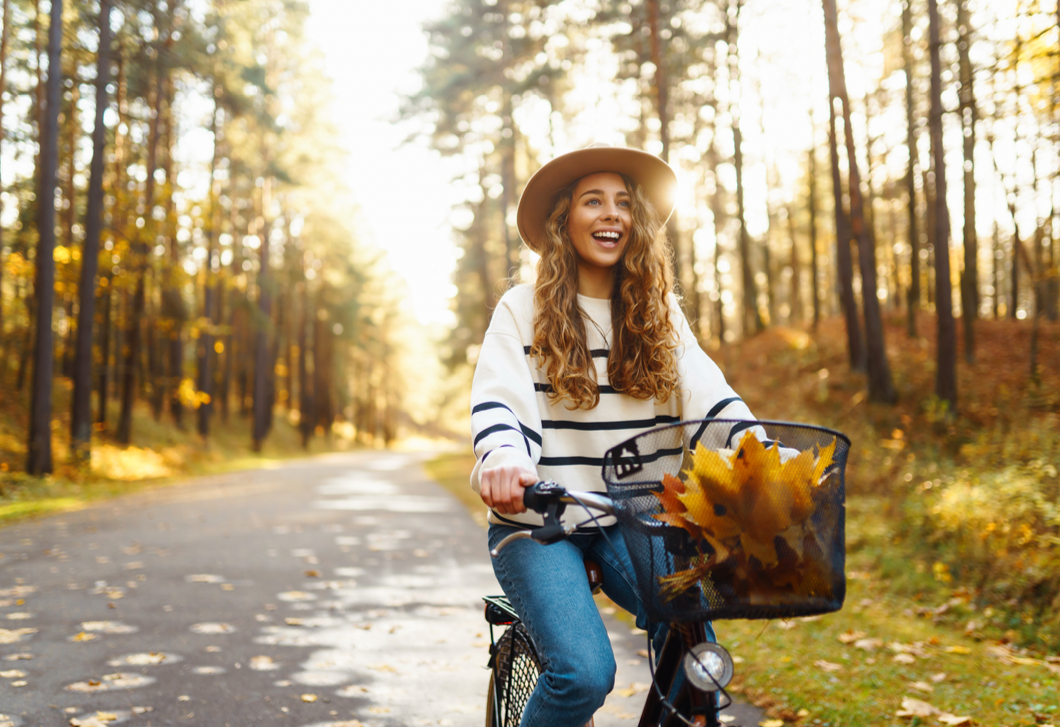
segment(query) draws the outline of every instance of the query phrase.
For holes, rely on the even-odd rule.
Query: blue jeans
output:
[[[602,569],[604,593],[619,606],[635,615],[637,627],[644,629],[651,627],[654,649],[659,650],[667,630],[666,624],[649,624],[633,580],[634,574],[626,546],[617,525],[603,529],[611,544],[598,532],[575,534],[566,540],[546,546],[527,540],[518,540],[505,547],[493,562],[494,571],[502,588],[524,623],[541,657],[544,670],[525,709],[521,727],[582,727],[604,703],[606,697],[614,687],[616,664],[607,633],[587,583],[583,561],[590,558]],[[512,526],[490,524],[488,538],[491,550],[504,537],[517,530]]]

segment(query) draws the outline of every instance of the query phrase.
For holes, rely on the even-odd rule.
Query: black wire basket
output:
[[[640,592],[652,620],[674,622],[720,619],[766,619],[808,616],[840,610],[845,596],[845,499],[844,472],[851,441],[843,434],[817,426],[765,421],[709,420],[680,423],[647,431],[607,451],[602,473],[633,563]]]

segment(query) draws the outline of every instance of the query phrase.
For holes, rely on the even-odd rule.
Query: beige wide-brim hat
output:
[[[594,145],[586,148],[560,155],[543,166],[530,178],[519,201],[517,213],[517,226],[521,237],[530,249],[540,254],[546,242],[546,224],[559,192],[582,177],[599,172],[611,172],[626,175],[638,184],[655,207],[663,224],[669,219],[674,207],[677,178],[672,168],[660,158],[646,152],[628,148]]]

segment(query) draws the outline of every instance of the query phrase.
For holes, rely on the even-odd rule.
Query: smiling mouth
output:
[[[611,245],[612,244],[617,244],[621,237],[620,233],[609,231],[592,232],[592,238],[598,242]]]

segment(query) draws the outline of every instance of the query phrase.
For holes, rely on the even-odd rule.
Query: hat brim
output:
[[[546,223],[560,190],[587,175],[602,172],[611,172],[626,175],[638,184],[655,207],[663,223],[668,220],[673,211],[677,180],[676,175],[670,166],[652,154],[630,148],[596,146],[560,155],[543,166],[528,181],[520,199],[517,212],[517,225],[520,236],[530,249],[540,254],[546,242]]]

